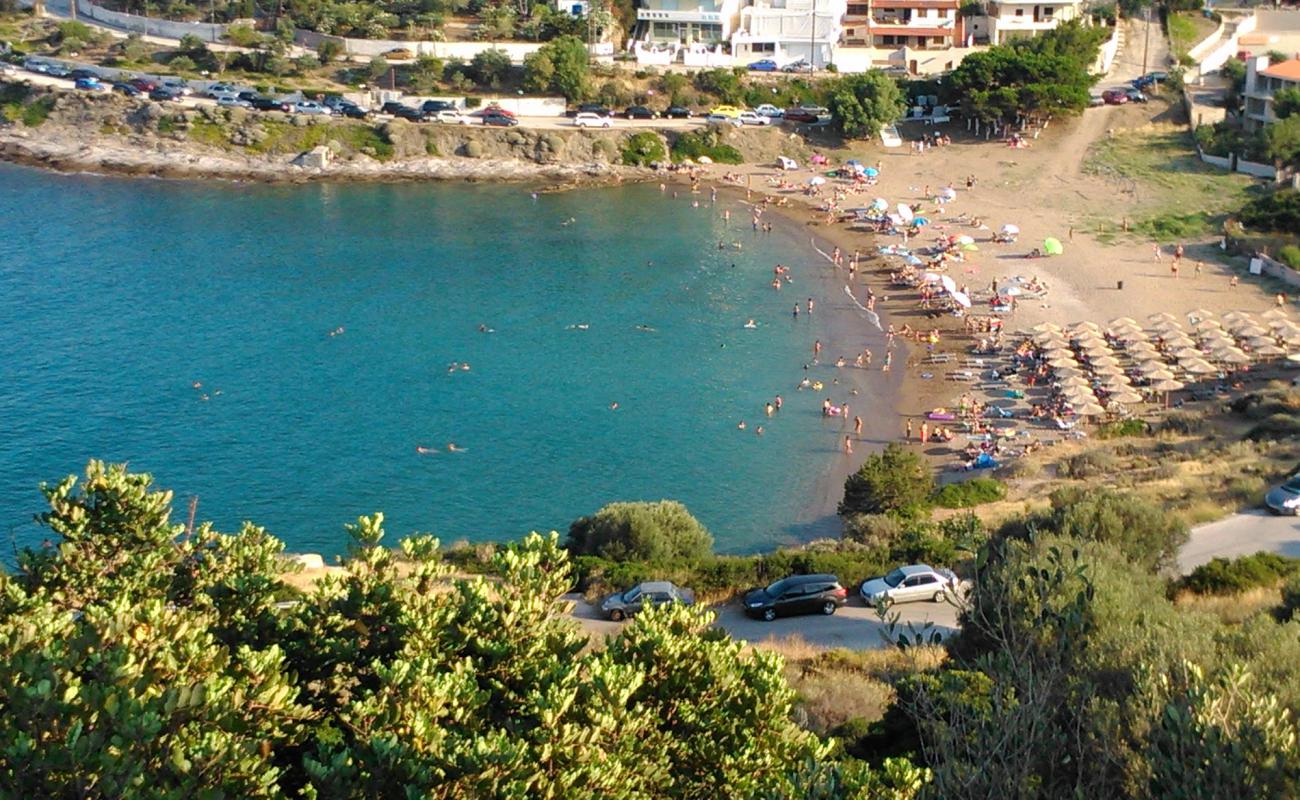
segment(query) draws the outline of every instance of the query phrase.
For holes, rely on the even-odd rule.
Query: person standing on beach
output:
[[[910,442],[913,434],[913,422],[911,418],[906,419],[905,437],[905,441]]]
[[[864,349],[863,354],[865,365],[868,369],[871,365],[873,355],[871,349]]]
[[[928,441],[929,435],[929,429],[928,422],[922,422],[920,429],[920,442],[925,445]]]
[[[854,415],[854,435],[860,438],[862,431],[863,423],[861,417]]]
[[[1235,274],[1231,276],[1229,283],[1229,288],[1234,289],[1238,286],[1239,282],[1239,277]]]
[[[892,351],[888,351],[886,354],[882,367],[882,372],[889,372],[891,367],[892,361]]]
[[[1160,244],[1155,244],[1153,248],[1153,258],[1155,263],[1160,263],[1162,260],[1162,250]]]

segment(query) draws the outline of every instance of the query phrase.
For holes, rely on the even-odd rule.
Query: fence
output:
[[[95,4],[89,0],[76,0],[79,15],[105,26],[146,35],[178,40],[187,35],[193,35],[207,42],[217,42],[222,40],[228,26],[220,24],[181,22],[142,16],[112,11]]]

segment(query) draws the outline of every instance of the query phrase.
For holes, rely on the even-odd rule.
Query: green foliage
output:
[[[317,56],[322,64],[329,64],[337,60],[344,54],[345,50],[344,46],[339,41],[331,39],[322,40],[317,49]]]
[[[567,35],[553,40],[524,59],[524,78],[525,88],[531,91],[555,91],[570,101],[579,101],[590,93],[588,55],[585,44],[577,36]]]
[[[1273,94],[1273,112],[1280,119],[1287,119],[1300,110],[1300,89],[1292,87],[1280,89]]]
[[[1278,259],[1293,269],[1300,269],[1300,247],[1289,244],[1283,246],[1278,253]]]
[[[722,103],[736,105],[744,102],[744,96],[741,79],[735,72],[720,68],[708,70],[702,70],[694,74],[693,82],[696,89],[714,96]]]
[[[897,514],[903,516],[914,515],[926,509],[934,490],[933,476],[928,466],[918,454],[897,444],[890,444],[882,452],[869,455],[860,468],[846,479],[844,497],[839,506],[840,515],[861,514]]]
[[[1200,594],[1227,595],[1239,593],[1253,588],[1277,586],[1283,579],[1300,574],[1300,559],[1291,558],[1264,551],[1233,559],[1216,558],[1196,568],[1176,584],[1176,588],[1188,590]]]
[[[380,79],[388,75],[390,70],[390,63],[382,56],[374,56],[369,61],[367,67],[367,73],[370,80],[375,81]]]
[[[1282,603],[1279,609],[1279,615],[1283,621],[1291,619],[1300,608],[1300,577],[1293,577],[1285,583],[1282,589]]]
[[[935,493],[934,504],[946,508],[967,508],[982,504],[999,501],[1006,496],[1006,487],[1002,482],[992,478],[979,477],[945,485]]]
[[[722,142],[723,134],[718,130],[712,128],[696,131],[689,131],[679,134],[672,142],[671,151],[672,161],[681,162],[689,159],[696,160],[703,156],[710,158],[714,163],[729,164],[743,164],[743,156],[735,147]]]
[[[830,100],[829,107],[843,135],[850,138],[869,138],[877,134],[883,125],[891,124],[904,115],[906,104],[904,96],[897,82],[877,69],[868,72],[842,77],[832,82],[828,89]]]
[[[967,57],[950,75],[947,86],[950,101],[961,105],[965,114],[986,121],[1011,121],[1024,114],[1080,112],[1089,105],[1091,87],[1096,80],[1089,70],[1096,58],[1098,47],[1110,32],[1102,27],[1085,27],[1074,20],[1036,37],[1018,40],[1009,45],[996,46]]]
[[[56,544],[22,553],[16,573],[0,577],[0,787],[15,797],[282,797],[355,798],[434,797],[670,798],[799,796],[802,777],[829,761],[829,748],[790,722],[794,694],[784,681],[780,656],[748,648],[713,629],[708,610],[676,606],[645,611],[604,649],[593,650],[571,619],[557,613],[557,601],[572,583],[569,561],[557,535],[533,536],[490,555],[497,579],[450,580],[435,539],[423,535],[400,542],[400,553],[383,547],[382,514],[352,524],[345,572],[327,577],[289,608],[278,608],[281,543],[250,524],[234,537],[201,525],[191,536],[171,521],[171,495],[154,490],[150,478],[92,461],[81,484],[72,478],[43,489],[51,509],[41,516]]]
[[[567,547],[576,554],[596,555],[613,560],[636,560],[659,562],[704,558],[711,553],[713,539],[705,527],[696,520],[682,504],[674,501],[624,502],[607,504],[593,515],[582,517],[571,523]]]
[[[475,55],[470,65],[474,79],[478,84],[498,88],[508,75],[511,68],[510,57],[502,50],[493,48],[481,51]]]
[[[1269,125],[1265,126],[1262,132],[1264,153],[1271,160],[1293,166],[1300,162],[1300,117],[1292,116]]]
[[[650,131],[644,131],[633,134],[624,144],[621,151],[621,162],[626,165],[635,166],[648,166],[655,163],[663,163],[667,161],[668,155],[663,142],[659,135]]]
[[[1240,210],[1239,219],[1242,224],[1255,231],[1288,233],[1300,235],[1300,192],[1290,188],[1284,188],[1251,200]]]
[[[246,24],[228,26],[223,37],[229,43],[238,47],[253,48],[261,46],[265,42],[265,37]]]
[[[1173,564],[1179,549],[1188,539],[1188,529],[1180,519],[1166,513],[1164,509],[1136,495],[1103,488],[1066,487],[1051,494],[1051,511],[1030,521],[1040,531],[1053,533],[1080,541],[1092,541],[1114,546],[1136,565],[1153,572]]]
[[[1139,437],[1149,435],[1150,427],[1146,421],[1138,418],[1131,418],[1101,425],[1097,432],[1098,438],[1107,439],[1129,437]]]

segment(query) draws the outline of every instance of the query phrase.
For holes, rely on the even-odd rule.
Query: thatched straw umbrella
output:
[[[1155,391],[1164,393],[1165,397],[1165,407],[1168,408],[1169,404],[1169,392],[1177,391],[1184,388],[1185,384],[1171,378],[1167,378],[1154,383],[1150,388]]]

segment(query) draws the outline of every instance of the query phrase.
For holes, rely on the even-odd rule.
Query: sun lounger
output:
[[[946,375],[949,380],[964,382],[974,382],[977,378],[976,374],[972,371],[968,370],[962,370],[964,371],[950,372]]]

